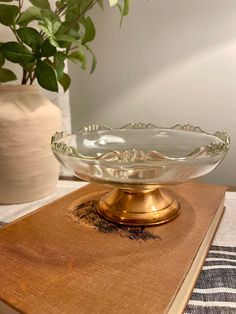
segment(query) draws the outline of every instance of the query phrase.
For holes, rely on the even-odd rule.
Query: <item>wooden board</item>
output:
[[[132,240],[117,233],[108,233],[100,232],[88,224],[76,222],[71,216],[70,212],[76,206],[98,198],[108,189],[95,184],[88,185],[72,193],[1,229],[0,234],[0,276],[1,280],[0,291],[0,299],[22,312],[29,313],[123,313],[148,313],[161,314],[173,310],[174,301],[179,293],[186,277],[191,269],[191,283],[184,292],[182,303],[177,310],[182,311],[190,295],[202,262],[222,214],[225,187],[190,182],[170,188],[177,194],[181,204],[181,215],[170,223],[145,229],[159,236],[154,240]],[[211,233],[202,250],[204,239],[209,229]],[[194,260],[201,255],[196,269],[193,270]]]

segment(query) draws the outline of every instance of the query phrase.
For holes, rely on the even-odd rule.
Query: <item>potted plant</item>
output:
[[[91,74],[96,66],[96,57],[88,44],[95,39],[96,30],[92,19],[89,15],[90,10],[96,5],[103,7],[104,0],[59,0],[55,1],[41,0],[29,0],[31,6],[25,7],[24,0],[0,0],[0,24],[11,31],[15,39],[5,42],[0,42],[0,179],[0,203],[20,203],[38,199],[50,193],[55,188],[58,177],[58,166],[51,153],[49,145],[51,135],[60,128],[60,111],[39,93],[34,83],[38,83],[43,88],[53,92],[57,92],[60,84],[66,92],[70,85],[70,76],[64,71],[66,59],[80,64],[82,69],[87,69],[87,55],[92,56],[91,69]],[[116,5],[121,13],[121,19],[129,13],[129,0],[109,0],[111,6]],[[9,63],[14,63],[22,68],[21,85],[7,85],[17,79],[16,74],[8,67]]]

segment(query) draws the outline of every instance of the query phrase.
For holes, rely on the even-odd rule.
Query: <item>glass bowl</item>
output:
[[[229,137],[225,132],[207,133],[200,128],[189,125],[182,125],[178,124],[170,128],[157,127],[153,124],[138,123],[126,125],[120,128],[111,128],[94,124],[83,128],[73,135],[57,132],[52,138],[52,149],[57,159],[66,167],[73,171],[76,176],[87,181],[111,185],[117,187],[99,202],[98,211],[109,220],[130,225],[150,225],[166,222],[176,217],[180,211],[178,202],[169,195],[159,189],[160,185],[175,184],[205,175],[213,170],[224,158],[229,148],[230,141]]]

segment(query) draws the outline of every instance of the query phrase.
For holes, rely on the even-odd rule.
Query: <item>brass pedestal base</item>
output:
[[[160,189],[142,190],[123,189],[115,188],[101,199],[98,204],[98,211],[102,216],[108,220],[121,224],[135,226],[147,226],[165,223],[177,217],[180,212],[179,202],[171,196],[167,192]]]

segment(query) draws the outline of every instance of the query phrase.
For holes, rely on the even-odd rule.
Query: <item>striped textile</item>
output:
[[[200,274],[185,312],[185,314],[236,314],[236,247],[218,246],[212,245]]]

